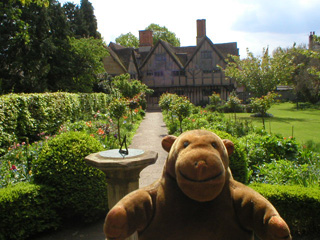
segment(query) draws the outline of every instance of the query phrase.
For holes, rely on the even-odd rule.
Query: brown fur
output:
[[[203,130],[193,130],[182,134],[177,138],[173,136],[168,136],[163,139],[162,146],[169,153],[161,179],[152,185],[135,191],[126,196],[116,204],[107,215],[104,227],[104,231],[108,239],[124,239],[138,230],[139,240],[232,240],[236,239],[243,240],[252,240],[254,232],[261,240],[287,240],[291,239],[289,228],[269,201],[250,188],[234,180],[229,169],[229,155],[234,151],[234,144],[229,140],[221,140],[218,136],[211,132]]]

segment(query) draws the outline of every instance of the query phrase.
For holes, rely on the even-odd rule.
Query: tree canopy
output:
[[[94,24],[87,24],[88,33],[85,34],[86,40],[81,40],[82,35],[77,32],[81,27],[78,22],[80,14],[80,10],[83,9],[82,15],[87,17],[87,23],[94,18],[92,4],[83,0],[80,7],[70,3],[66,4],[63,8],[56,0],[24,0],[14,1],[1,1],[0,3],[0,47],[0,93],[17,92],[38,92],[63,90],[68,91],[80,91],[79,87],[80,85],[75,83],[85,76],[89,79],[90,86],[85,91],[92,89],[93,79],[98,71],[104,71],[102,68],[101,55],[99,55],[99,65],[97,62],[96,51],[90,51],[86,52],[81,50],[83,41],[93,43],[92,47],[98,47],[103,54],[107,55],[107,53],[102,45],[102,41],[98,32]],[[97,41],[93,41],[90,37],[97,38]],[[86,49],[92,49],[90,44]],[[85,11],[85,9],[92,9],[89,11]],[[75,43],[79,40],[79,44]]]
[[[116,43],[126,47],[130,47],[137,48],[139,47],[139,39],[134,35],[130,32],[126,34],[122,34],[117,38],[115,39]]]
[[[283,53],[279,54],[274,54],[273,58],[269,54],[268,49],[264,49],[262,57],[255,57],[247,48],[247,58],[241,59],[237,56],[230,56],[227,66],[225,70],[225,74],[227,77],[235,79],[237,83],[245,87],[246,90],[251,93],[256,97],[259,97],[267,95],[270,92],[274,91],[278,85],[282,82],[288,81],[293,77],[294,67],[291,63],[290,57],[286,54]]]
[[[169,43],[173,46],[178,47],[180,46],[180,39],[176,37],[176,34],[170,31],[164,26],[162,27],[157,24],[152,23],[144,30],[149,30],[153,31],[153,45],[155,45],[160,39],[165,41]],[[139,39],[134,35],[130,32],[126,34],[122,34],[117,38],[116,39],[116,43],[117,43],[123,46],[129,47],[138,48],[139,44]]]
[[[171,44],[171,45],[175,47],[179,47],[180,45],[180,39],[176,37],[175,33],[174,33],[170,31],[164,26],[160,26],[157,24],[152,23],[145,29],[153,31],[153,44],[155,45],[159,40],[160,39],[165,41]]]

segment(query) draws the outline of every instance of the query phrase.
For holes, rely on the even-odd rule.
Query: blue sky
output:
[[[317,35],[320,35],[320,0],[222,0],[200,0],[194,1],[182,0],[165,0],[154,2],[147,0],[140,0],[136,1],[128,0],[117,1],[99,0],[90,0],[95,10],[95,14],[98,21],[98,30],[102,35],[106,43],[113,42],[120,35],[130,32],[138,37],[139,31],[144,29],[152,23],[167,27],[170,31],[174,32],[180,40],[182,46],[191,46],[196,44],[196,19],[206,19],[207,36],[211,39],[213,43],[233,42],[237,42],[241,57],[246,57],[246,47],[256,55],[261,55],[263,48],[269,47],[270,51],[278,47],[291,47],[294,43],[301,44],[308,44],[308,37],[311,31],[315,31]],[[76,4],[80,4],[80,0],[69,0]],[[59,0],[60,3],[69,2],[65,0]]]

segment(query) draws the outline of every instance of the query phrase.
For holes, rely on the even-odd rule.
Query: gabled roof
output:
[[[110,56],[115,60],[113,61],[117,62],[124,71],[127,72],[127,69],[123,64],[118,56],[116,52],[115,52],[109,47],[107,47],[108,52],[109,50]]]
[[[216,44],[213,44],[211,40],[206,36],[200,41],[200,42],[198,46],[196,48],[194,52],[191,57],[185,65],[185,67],[187,67],[191,61],[192,61],[194,57],[201,48],[203,44],[207,41],[215,52],[217,53],[220,58],[224,61],[225,61],[225,57],[215,45]]]
[[[235,55],[239,55],[237,46],[236,42],[217,44],[213,44],[211,40],[206,36],[200,41],[199,46],[178,47],[174,47],[166,41],[160,40],[158,42],[150,51],[146,52],[139,52],[139,49],[129,48],[111,42],[107,48],[109,50],[110,54],[115,61],[119,64],[124,71],[128,71],[129,66],[130,62],[130,58],[132,57],[138,72],[146,63],[150,58],[157,48],[161,45],[177,65],[181,70],[187,67],[201,48],[205,42],[208,42],[212,48],[223,61],[227,58],[228,54]]]
[[[151,50],[148,54],[147,56],[142,63],[139,68],[140,70],[143,67],[150,58],[154,52],[158,47],[159,45],[163,46],[163,47],[178,66],[181,69],[183,69],[183,65],[180,60],[178,56],[175,54],[174,47],[171,46],[168,42],[161,40],[158,41],[158,42]]]

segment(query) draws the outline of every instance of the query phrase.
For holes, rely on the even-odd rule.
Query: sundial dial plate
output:
[[[100,156],[104,158],[117,159],[124,159],[128,158],[137,157],[143,154],[146,151],[139,149],[128,149],[128,155],[122,154],[119,151],[119,149],[110,149],[112,150],[103,151],[99,153]]]

